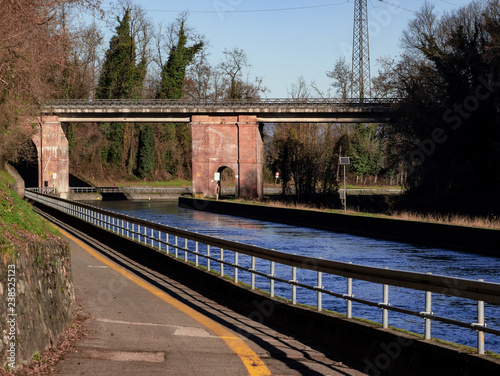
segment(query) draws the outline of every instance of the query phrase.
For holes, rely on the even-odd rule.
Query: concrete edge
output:
[[[103,243],[147,267],[164,274],[211,299],[261,323],[286,330],[287,334],[291,331],[294,335],[311,340],[318,346],[323,346],[345,355],[368,374],[389,374],[443,376],[500,374],[500,361],[488,356],[481,356],[467,353],[451,346],[441,344],[433,340],[425,341],[391,329],[383,329],[375,325],[355,320],[347,320],[339,314],[321,313],[305,307],[285,304],[277,299],[272,299],[263,293],[249,289],[175,259],[147,246],[142,245],[103,230],[83,221],[39,204],[35,204],[45,211],[82,231]],[[216,317],[210,317],[216,321],[221,320]]]
[[[384,218],[367,217],[298,209],[270,207],[256,205],[196,199],[185,197],[179,197],[179,205],[183,207],[198,210],[287,224],[358,235],[423,245],[499,256],[500,230],[495,230],[449,225]]]

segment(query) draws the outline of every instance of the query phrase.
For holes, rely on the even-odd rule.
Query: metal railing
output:
[[[201,100],[185,99],[178,99],[174,100],[166,99],[103,99],[91,100],[69,99],[54,100],[44,106],[49,109],[110,108],[179,108],[210,107],[288,107],[356,107],[387,106],[391,107],[400,102],[400,98],[366,98],[362,99],[356,98],[314,98],[302,99],[280,98],[272,98],[268,99],[224,100],[199,99]]]
[[[484,303],[500,304],[500,284],[474,280],[366,266],[295,255],[199,234],[115,213],[92,206],[26,190],[26,197],[86,221],[94,225],[137,242],[148,245],[176,258],[180,258],[188,263],[188,254],[192,255],[193,266],[201,268],[200,258],[204,260],[205,269],[211,271],[216,262],[221,276],[227,276],[228,271],[225,267],[232,269],[234,282],[238,283],[241,279],[240,272],[247,272],[250,276],[250,289],[256,289],[256,277],[265,280],[270,297],[275,297],[275,283],[279,282],[291,287],[291,304],[299,304],[297,297],[297,288],[302,288],[316,293],[316,310],[323,311],[323,296],[328,295],[345,301],[346,318],[353,318],[353,302],[382,309],[382,328],[389,328],[389,311],[395,312],[423,319],[424,339],[431,339],[431,322],[436,321],[477,331],[477,350],[480,355],[485,353],[484,332],[500,337],[500,330],[488,327],[485,322]],[[448,297],[455,297],[473,300],[477,308],[477,321],[467,322],[448,317],[439,316],[432,312],[433,292]],[[392,305],[389,299],[389,286],[425,292],[425,305],[418,311]],[[382,291],[382,301],[376,301],[355,297],[353,289],[353,280],[367,281],[379,285]],[[323,275],[345,278],[345,291],[331,291],[323,286]],[[316,274],[314,283],[310,284],[298,280],[298,270],[306,270]],[[250,258],[246,264],[241,261],[244,254]],[[282,274],[276,273],[279,268]]]
[[[70,193],[133,193],[153,193],[157,194],[180,193],[192,193],[192,187],[70,187],[69,190]]]

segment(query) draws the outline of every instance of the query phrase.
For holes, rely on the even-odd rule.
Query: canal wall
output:
[[[419,337],[391,329],[383,329],[378,325],[353,319],[346,319],[344,315],[328,312],[320,312],[304,306],[287,304],[283,299],[271,298],[265,293],[234,282],[210,272],[195,268],[189,264],[150,247],[127,239],[94,226],[89,223],[36,203],[45,211],[150,269],[160,272],[209,298],[254,320],[284,331],[289,334],[306,340],[310,346],[325,347],[334,352],[342,353],[352,360],[350,365],[359,367],[371,376],[380,374],[413,376],[422,375],[432,376],[481,375],[500,375],[500,361],[486,355],[479,356],[468,352],[463,348],[454,347],[439,343],[434,340],[423,340]],[[182,297],[168,291],[175,298],[183,301]],[[249,333],[238,333],[252,339]]]
[[[184,197],[179,197],[179,206],[192,209],[293,225],[364,236],[380,238],[397,241],[471,252],[500,255],[500,230],[495,230],[422,222],[384,218],[332,213],[310,210],[270,207],[265,206],[195,199]]]

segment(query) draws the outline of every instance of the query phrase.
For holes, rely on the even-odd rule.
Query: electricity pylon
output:
[[[353,42],[352,69],[352,86],[351,93],[352,97],[363,99],[370,96],[371,81],[370,74],[369,32],[368,23],[368,19],[367,0],[355,0],[354,17]]]

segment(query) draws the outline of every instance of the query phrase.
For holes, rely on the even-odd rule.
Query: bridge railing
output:
[[[192,193],[192,187],[70,187],[69,190],[70,193],[102,193],[106,194],[113,193],[152,193],[159,194],[166,193],[164,194],[173,193]]]
[[[123,107],[130,108],[157,108],[214,107],[280,107],[348,107],[393,106],[401,101],[399,98],[366,98],[362,99],[358,98],[315,98],[301,99],[279,98],[273,98],[269,99],[221,100],[202,99],[200,100],[184,99],[105,99],[89,100],[69,99],[53,100],[44,107],[50,109],[107,108],[119,108]]]
[[[241,272],[248,273],[250,289],[266,289],[271,297],[275,297],[275,283],[286,284],[291,292],[290,304],[300,304],[297,298],[297,287],[316,293],[316,303],[315,308],[319,311],[323,310],[323,297],[327,295],[345,301],[345,312],[348,319],[353,318],[353,303],[379,308],[382,312],[381,324],[384,329],[389,327],[389,311],[396,312],[421,319],[425,339],[431,339],[431,322],[435,321],[466,329],[477,331],[477,353],[485,354],[484,332],[500,337],[500,330],[488,327],[485,321],[485,303],[500,304],[500,284],[467,279],[366,266],[289,254],[273,250],[208,236],[135,218],[105,210],[89,205],[27,190],[25,197],[61,211],[118,235],[154,248],[166,254],[210,271],[217,269],[220,276],[227,276],[229,271],[236,284],[241,280]],[[477,319],[472,322],[458,320],[452,317],[437,316],[432,310],[433,293],[437,293],[441,297],[457,297],[474,301],[477,308],[476,315]],[[389,298],[389,286],[425,292],[425,301],[421,310],[414,310],[391,304]],[[354,280],[366,281],[378,285],[382,293],[382,301],[357,298],[353,290]],[[323,282],[326,275],[344,279],[345,291],[333,291],[326,288]],[[299,280],[298,275],[304,270],[314,273],[315,277],[306,281]],[[248,258],[246,262],[242,262],[243,255]],[[259,278],[259,286],[255,279]]]

